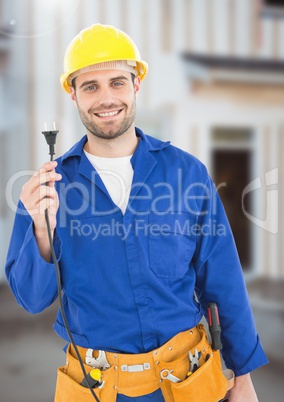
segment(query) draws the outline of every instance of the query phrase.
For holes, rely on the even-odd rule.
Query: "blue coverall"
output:
[[[256,331],[239,260],[231,231],[222,205],[217,192],[203,164],[193,156],[173,146],[168,142],[162,142],[144,134],[140,129],[136,128],[139,143],[131,161],[134,174],[128,207],[124,215],[112,201],[100,177],[88,160],[82,149],[88,138],[83,138],[58,160],[57,172],[62,174],[62,181],[56,184],[60,200],[54,244],[62,275],[63,301],[66,314],[75,342],[82,347],[128,353],[143,353],[157,348],[178,333],[195,326],[206,312],[206,306],[213,301],[218,304],[222,327],[223,357],[226,365],[238,375],[245,374],[268,362]],[[31,313],[41,312],[57,298],[57,292],[54,266],[41,258],[34,235],[32,220],[20,201],[7,257],[6,272],[9,283],[19,304]],[[53,327],[58,335],[69,341],[60,312]],[[158,390],[155,397],[148,399],[154,401],[163,400]],[[137,400],[146,401],[145,397]]]

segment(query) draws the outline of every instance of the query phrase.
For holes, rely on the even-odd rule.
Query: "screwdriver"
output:
[[[96,388],[101,386],[102,385],[101,378],[101,371],[98,369],[92,369],[87,375],[87,380],[85,377],[81,383],[81,385],[87,388],[90,385],[92,388]],[[87,384],[89,383],[89,385]]]
[[[212,349],[215,350],[220,350],[222,349],[221,336],[221,328],[218,310],[217,304],[215,303],[210,303],[207,308],[208,314],[208,318],[209,330],[212,340]]]

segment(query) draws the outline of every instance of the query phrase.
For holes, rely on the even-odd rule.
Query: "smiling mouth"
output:
[[[94,113],[97,117],[104,118],[116,116],[123,110],[121,109],[119,110],[107,112],[95,113]]]

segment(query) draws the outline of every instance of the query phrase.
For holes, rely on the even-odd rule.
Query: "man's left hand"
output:
[[[250,374],[246,374],[246,375],[236,377],[235,379],[235,383],[234,387],[230,390],[229,395],[229,399],[228,397],[229,402],[258,402],[258,398],[257,396],[251,379]]]

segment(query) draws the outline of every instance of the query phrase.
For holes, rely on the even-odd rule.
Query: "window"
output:
[[[263,8],[262,15],[266,17],[280,18],[284,18],[284,0],[262,0]]]
[[[269,7],[284,7],[284,0],[263,0],[264,6]]]

